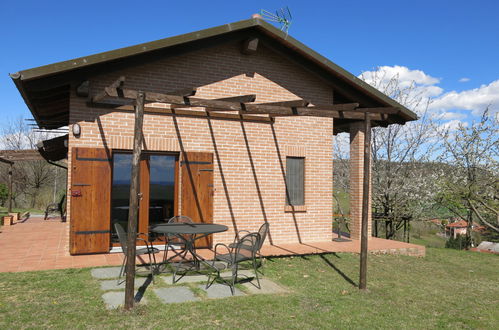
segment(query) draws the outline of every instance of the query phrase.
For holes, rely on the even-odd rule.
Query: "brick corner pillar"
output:
[[[350,227],[351,239],[360,240],[361,236],[362,210],[363,183],[364,165],[364,122],[361,121],[350,124],[350,161],[349,165],[350,181],[350,219],[351,217]],[[371,239],[372,221],[372,212],[369,212],[368,231],[368,239]],[[371,193],[372,187],[370,183],[369,196],[369,209],[371,209]]]

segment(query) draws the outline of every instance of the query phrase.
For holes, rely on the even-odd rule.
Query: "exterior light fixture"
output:
[[[77,123],[75,124],[73,124],[72,129],[73,134],[75,137],[79,137],[81,133],[81,128],[79,124]]]

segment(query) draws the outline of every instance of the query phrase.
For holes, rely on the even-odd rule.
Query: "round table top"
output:
[[[151,227],[149,231],[162,234],[208,234],[222,232],[227,231],[228,227],[224,225],[214,224],[196,223],[192,224],[180,223],[170,223],[166,224],[158,224]]]

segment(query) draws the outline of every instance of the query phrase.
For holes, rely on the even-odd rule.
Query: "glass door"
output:
[[[147,218],[148,226],[165,222],[176,214],[175,204],[176,180],[176,172],[177,157],[173,155],[151,155],[148,156],[147,162],[149,178],[148,183],[149,192],[148,201],[149,201]]]
[[[148,233],[149,226],[159,223],[163,223],[176,214],[177,214],[176,203],[177,190],[178,156],[170,154],[144,154],[140,162],[140,189],[142,196],[139,206],[138,232]],[[111,223],[113,230],[112,243],[119,243],[114,231],[114,223],[120,223],[127,232],[128,224],[129,197],[131,178],[131,170],[132,154],[128,153],[115,153],[113,156],[113,174],[111,198]]]

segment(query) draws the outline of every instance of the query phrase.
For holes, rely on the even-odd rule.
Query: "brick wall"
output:
[[[275,244],[331,240],[332,202],[332,142],[333,120],[325,118],[301,117],[276,118],[275,124],[221,120],[153,114],[146,114],[144,120],[145,147],[149,150],[162,151],[180,151],[182,146],[185,151],[214,152],[214,222],[229,226],[229,231],[214,235],[214,243],[232,241],[235,230],[256,230],[266,219],[270,224],[269,241]],[[321,104],[332,102],[332,89],[303,69],[263,47],[254,55],[241,55],[239,44],[226,44],[127,68],[119,71],[90,77],[91,87],[94,94],[122,75],[126,76],[126,87],[163,93],[189,87],[198,87],[197,97],[212,98],[251,94],[257,94],[256,102],[269,102],[302,98]],[[71,99],[70,123],[80,123],[82,133],[79,138],[69,136],[69,151],[73,147],[106,147],[112,149],[131,149],[133,134],[133,113],[86,107],[86,98],[76,97],[73,87]],[[286,156],[302,156],[306,157],[305,182],[306,208],[299,212],[285,212],[285,178]]]

